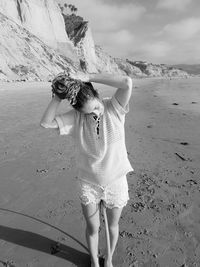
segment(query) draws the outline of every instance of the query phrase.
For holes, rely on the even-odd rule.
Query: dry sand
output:
[[[126,119],[126,140],[129,157],[135,172],[128,175],[128,179],[130,191],[130,200],[127,206],[123,211],[120,222],[120,236],[114,256],[114,266],[119,267],[133,266],[150,267],[187,267],[200,266],[200,180],[200,117],[198,111],[200,103],[195,100],[195,110],[189,108],[188,102],[181,104],[182,108],[177,105],[171,105],[174,101],[173,90],[169,91],[176,81],[153,79],[137,80],[130,103],[130,111]],[[14,267],[52,267],[89,266],[89,259],[84,234],[85,224],[80,205],[75,193],[74,184],[75,169],[74,144],[70,137],[59,137],[56,130],[46,130],[39,127],[39,121],[50,99],[50,83],[7,83],[0,86],[0,120],[1,124],[0,147],[0,266]],[[100,231],[100,254],[104,254],[104,226],[103,221]],[[51,245],[60,242],[60,252],[51,255]],[[110,89],[100,86],[104,96],[110,94]],[[60,112],[66,108],[63,102]],[[176,102],[180,99],[177,94]]]

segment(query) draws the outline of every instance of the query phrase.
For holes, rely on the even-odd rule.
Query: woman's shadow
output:
[[[79,267],[85,267],[90,266],[90,259],[89,254],[77,250],[64,244],[59,244],[58,250],[52,249],[52,245],[56,245],[56,241],[43,236],[32,232],[0,225],[0,239],[16,244],[22,246],[47,253],[48,254],[54,254],[54,256],[62,258],[74,264]],[[44,224],[48,225],[57,230],[58,230],[74,240],[85,248],[85,246],[69,234],[64,232],[60,229],[41,220],[25,214],[18,212],[6,209],[0,208],[0,211],[4,211],[13,213],[27,217],[40,222]]]
[[[44,252],[48,254],[51,254],[51,249],[53,244],[57,243],[53,240],[35,233],[18,229],[8,227],[4,226],[0,226],[0,239],[22,246],[36,250]],[[88,254],[77,250],[66,245],[62,244],[60,244],[59,249],[57,253],[55,251],[55,256],[62,258],[66,260],[75,264],[76,266],[83,267],[89,266],[90,259]]]

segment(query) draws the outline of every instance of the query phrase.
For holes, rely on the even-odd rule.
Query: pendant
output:
[[[99,136],[100,131],[99,127],[100,129],[100,117],[97,117],[96,115],[94,116],[93,117],[96,122],[95,129],[95,130],[98,136]]]

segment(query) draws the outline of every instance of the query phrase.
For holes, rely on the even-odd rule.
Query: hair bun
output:
[[[81,88],[82,84],[81,80],[78,80],[71,78],[66,72],[58,74],[53,80],[52,83],[52,93],[57,95],[60,99],[67,99],[70,103],[71,105],[75,105],[76,103],[76,97]]]

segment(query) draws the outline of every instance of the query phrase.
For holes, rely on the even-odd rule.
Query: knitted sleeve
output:
[[[129,111],[129,104],[126,105],[126,107],[122,107],[116,98],[114,94],[111,99],[111,103],[114,110],[116,114],[120,120],[124,121],[125,114],[126,115]]]
[[[71,110],[63,114],[59,115],[56,116],[55,119],[57,122],[59,130],[59,134],[62,135],[73,135],[74,131],[75,117],[75,110]]]

